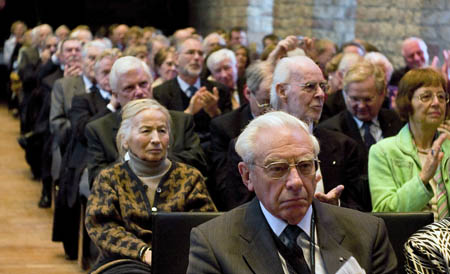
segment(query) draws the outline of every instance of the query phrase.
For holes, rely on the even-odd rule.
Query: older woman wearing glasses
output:
[[[450,122],[445,120],[448,97],[446,90],[446,82],[440,73],[430,68],[413,69],[405,75],[400,82],[396,103],[401,118],[408,122],[396,136],[384,139],[371,147],[369,155],[369,182],[372,198],[373,212],[400,212],[423,211],[433,212],[436,220],[440,220],[448,215],[448,191],[450,191],[449,172],[450,142]]]

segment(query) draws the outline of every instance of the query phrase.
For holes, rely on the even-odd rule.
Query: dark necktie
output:
[[[191,86],[187,89],[188,93],[187,91],[188,94],[187,94],[190,99],[193,95],[194,95],[197,90],[198,89],[194,86]]]
[[[99,92],[99,90],[96,85],[92,85],[90,88],[90,90],[92,93]]]
[[[288,258],[284,258],[288,261],[287,265],[290,273],[297,273],[301,274],[306,273],[310,273],[310,270],[308,266],[304,257],[302,249],[297,243],[297,239],[302,231],[298,226],[294,225],[288,225],[279,237],[281,241],[288,250],[289,251]],[[312,257],[315,254],[311,254]]]
[[[370,149],[371,145],[375,144],[376,142],[376,141],[372,135],[370,131],[370,127],[372,123],[370,120],[369,122],[365,122],[363,123],[364,135],[364,141],[366,145],[367,149]]]

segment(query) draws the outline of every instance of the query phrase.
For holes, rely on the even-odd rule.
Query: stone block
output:
[[[450,26],[446,26],[448,25],[444,26],[441,26],[439,29],[439,37],[446,42],[446,47],[449,48],[448,44],[450,41]]]

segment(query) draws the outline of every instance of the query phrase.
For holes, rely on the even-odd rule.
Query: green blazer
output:
[[[431,186],[426,187],[420,179],[419,174],[421,170],[421,166],[416,147],[413,141],[408,125],[405,125],[397,135],[382,140],[371,147],[369,154],[369,168],[368,173],[370,190],[372,198],[373,212],[403,212],[422,211],[426,206],[434,195]],[[443,179],[446,185],[447,193],[450,193],[449,171],[450,141],[446,139],[440,149],[445,153],[441,163],[443,172]]]

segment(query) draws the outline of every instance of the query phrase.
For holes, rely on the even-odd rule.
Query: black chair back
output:
[[[161,212],[152,214],[152,274],[163,274],[186,273],[189,258],[190,234],[192,228],[222,214],[223,213],[187,212]]]

